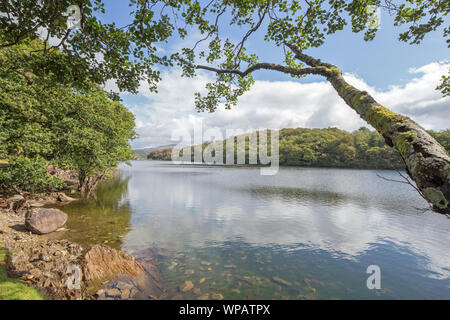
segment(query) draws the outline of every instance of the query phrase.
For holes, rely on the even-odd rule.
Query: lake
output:
[[[85,244],[106,243],[138,257],[145,257],[148,248],[155,248],[160,254],[161,269],[169,285],[175,288],[188,280],[194,284],[194,289],[184,293],[180,292],[172,298],[197,299],[217,298],[234,299],[450,299],[450,218],[423,209],[428,205],[410,185],[386,181],[379,177],[402,180],[395,171],[284,167],[274,176],[261,176],[259,168],[191,165],[174,165],[169,162],[147,161],[132,161],[132,166],[120,165],[120,176],[101,185],[97,193],[97,200],[79,201],[63,207],[69,215],[67,238]],[[373,264],[380,268],[381,288],[369,290],[367,286],[367,268]]]

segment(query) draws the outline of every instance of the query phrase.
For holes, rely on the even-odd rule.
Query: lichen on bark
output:
[[[366,91],[362,91],[347,83],[341,73],[331,69],[329,64],[325,64],[329,69],[326,77],[347,104],[359,114],[361,118],[371,125],[384,137],[387,144],[399,151],[405,163],[407,173],[416,184],[421,194],[432,206],[436,212],[450,214],[450,158],[443,147],[420,126],[410,118],[396,113],[381,105],[371,96]]]

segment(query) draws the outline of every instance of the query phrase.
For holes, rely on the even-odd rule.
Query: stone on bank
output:
[[[60,228],[64,226],[68,218],[67,214],[62,211],[58,209],[40,208],[35,208],[27,211],[25,218],[25,225],[28,230],[34,233],[39,234],[45,234],[53,232]]]

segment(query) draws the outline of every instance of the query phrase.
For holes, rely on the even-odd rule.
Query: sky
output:
[[[309,128],[320,128],[335,127],[351,131],[367,125],[352,109],[345,104],[326,80],[318,76],[311,76],[300,79],[294,79],[283,74],[271,71],[255,72],[256,82],[252,89],[239,99],[238,105],[231,110],[218,109],[215,113],[198,113],[194,106],[194,92],[204,92],[205,83],[214,80],[214,75],[208,71],[200,72],[196,78],[182,78],[178,68],[161,69],[162,75],[158,93],[150,93],[146,84],[142,83],[138,94],[121,93],[123,103],[135,116],[139,137],[131,143],[134,148],[150,147],[177,143],[176,134],[179,130],[192,131],[193,126],[202,124],[203,130],[210,128],[239,129],[245,132],[267,128],[275,129],[304,127]],[[450,128],[450,98],[444,98],[436,88],[442,75],[446,74],[450,66],[449,51],[442,36],[442,30],[428,34],[420,45],[410,45],[396,39],[401,29],[393,26],[392,17],[381,10],[380,22],[381,26],[374,41],[364,42],[362,34],[356,34],[347,29],[330,36],[322,47],[309,49],[305,52],[324,61],[334,64],[342,70],[347,81],[358,88],[368,91],[378,102],[396,112],[409,116],[427,129],[440,130]],[[256,33],[249,39],[247,47],[258,54],[263,62],[280,62],[283,53],[282,49],[262,40],[263,33]],[[108,5],[106,19],[125,26],[129,18],[125,2],[114,1]],[[193,31],[184,41],[177,40],[161,45],[160,50],[170,52],[193,43],[203,36]],[[223,25],[220,32],[236,39],[246,30],[230,29]],[[107,83],[107,89],[115,88],[113,83]]]

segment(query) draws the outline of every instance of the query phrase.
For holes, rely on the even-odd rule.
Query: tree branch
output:
[[[292,75],[299,76],[311,74],[321,75],[327,77],[330,75],[330,71],[320,66],[316,67],[299,69],[271,63],[259,63],[250,67],[244,71],[229,69],[220,69],[212,67],[201,65],[197,65],[195,69],[201,69],[210,71],[214,72],[218,74],[236,74],[242,77],[244,77],[253,72],[259,70],[273,70]]]
[[[262,14],[261,16],[261,13],[258,13],[259,17],[259,20],[256,25],[247,32],[240,43],[237,45],[236,49],[238,48],[236,55],[236,59],[239,63],[240,59],[240,57],[239,57],[244,45],[246,40],[248,39],[250,35],[258,30],[262,23],[264,19],[267,12],[265,9]]]
[[[284,44],[294,53],[296,58],[304,62],[308,65],[312,67],[318,67],[320,66],[329,68],[331,67],[335,67],[334,65],[327,63],[323,62],[319,59],[317,59],[303,53],[299,48],[292,44],[285,42]]]
[[[208,39],[214,32],[218,32],[218,22],[221,15],[226,11],[227,7],[225,6],[221,12],[216,16],[215,25],[214,23],[214,28],[203,38],[197,41],[192,49],[193,50],[195,50],[198,44]]]

